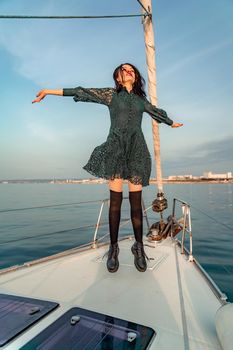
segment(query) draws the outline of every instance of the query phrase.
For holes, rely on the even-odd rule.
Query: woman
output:
[[[33,102],[39,102],[47,95],[74,96],[74,101],[91,102],[103,104],[109,108],[111,123],[109,134],[105,143],[95,148],[88,162],[83,168],[93,175],[99,177],[104,178],[109,180],[110,199],[109,218],[110,242],[107,263],[107,268],[109,272],[115,272],[119,269],[118,253],[119,255],[118,238],[118,233],[120,221],[123,185],[123,179],[128,180],[129,198],[131,209],[131,217],[135,238],[135,242],[131,249],[134,256],[134,262],[137,269],[142,272],[146,271],[147,267],[143,245],[142,208],[141,203],[142,187],[149,185],[149,180],[151,169],[151,158],[141,128],[141,124],[143,112],[149,113],[153,119],[160,123],[164,123],[174,128],[182,126],[180,123],[175,123],[167,117],[166,112],[157,108],[148,102],[144,89],[144,81],[136,67],[129,63],[125,63],[117,67],[114,72],[113,76],[115,83],[115,88],[110,88],[90,89],[79,87],[73,89],[45,90],[41,90]]]

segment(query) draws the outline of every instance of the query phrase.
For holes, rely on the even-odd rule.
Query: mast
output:
[[[152,7],[151,0],[142,0],[137,2],[141,3],[143,13],[150,14],[145,16],[143,22],[144,34],[146,53],[146,57],[148,77],[148,91],[151,103],[157,106],[157,97],[156,74],[155,49],[154,37],[154,33],[152,19]],[[163,195],[162,169],[161,168],[160,145],[160,141],[159,128],[158,123],[152,119],[153,142],[154,146],[154,152],[156,171],[157,185],[158,189],[157,198],[153,203],[153,209],[158,212],[162,212],[163,210],[167,208],[167,202]]]

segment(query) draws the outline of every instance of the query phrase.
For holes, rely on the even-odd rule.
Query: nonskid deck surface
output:
[[[119,256],[120,266],[116,273],[109,273],[106,268],[106,254],[108,246],[88,250],[46,262],[0,276],[0,293],[10,294],[58,302],[60,306],[48,316],[32,327],[20,337],[10,344],[6,349],[18,349],[70,308],[76,306],[115,317],[144,325],[152,328],[156,331],[157,335],[150,349],[167,349],[171,347],[175,349],[221,349],[216,334],[214,322],[215,314],[221,305],[220,301],[216,298],[209,286],[196,268],[194,263],[189,262],[186,256],[180,254],[179,247],[169,238],[160,243],[154,243],[144,242],[146,253],[150,259],[147,271],[143,273],[137,271],[134,265],[134,258],[131,252],[132,240],[128,239],[120,242],[120,252]]]

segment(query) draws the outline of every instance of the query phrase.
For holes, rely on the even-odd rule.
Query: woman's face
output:
[[[133,68],[129,65],[126,64],[122,66],[121,69],[118,74],[117,81],[123,86],[130,83],[133,85],[135,81],[135,72]]]

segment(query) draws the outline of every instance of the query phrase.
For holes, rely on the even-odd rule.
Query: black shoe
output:
[[[147,268],[146,255],[144,251],[143,245],[144,244],[136,241],[131,248],[131,250],[134,256],[134,263],[137,270],[141,272],[145,272]]]
[[[113,243],[115,244],[110,244],[108,255],[107,264],[107,268],[109,272],[113,273],[117,271],[119,267],[119,263],[118,259],[119,251],[118,243]]]

